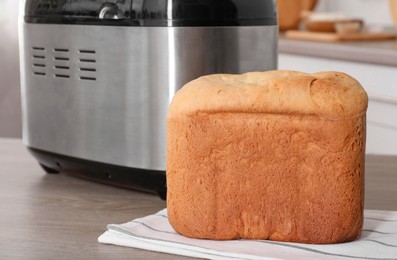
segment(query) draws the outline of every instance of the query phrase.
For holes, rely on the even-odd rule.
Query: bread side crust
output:
[[[168,122],[167,153],[167,204],[169,221],[176,231],[188,237],[221,240],[245,238],[321,244],[336,243],[351,241],[360,236],[363,223],[365,136],[365,115],[358,118],[334,121],[322,119],[315,116],[287,116],[252,114],[220,113],[214,114],[200,113],[192,117],[181,116]]]

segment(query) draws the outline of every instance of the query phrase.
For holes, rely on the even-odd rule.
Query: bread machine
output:
[[[165,171],[165,118],[168,105],[175,92],[187,82],[202,75],[216,73],[240,73],[275,69],[277,65],[277,20],[275,0],[73,0],[23,0],[21,4],[20,27],[20,49],[23,122],[23,141],[40,164],[48,173],[69,172],[94,180],[135,189],[158,192],[163,198],[166,190]]]

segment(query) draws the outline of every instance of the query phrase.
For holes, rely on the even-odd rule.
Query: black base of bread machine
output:
[[[64,172],[74,176],[80,177],[86,179],[129,189],[137,190],[152,193],[157,193],[161,198],[165,200],[166,194],[166,178],[165,171],[146,170],[126,167],[91,161],[67,156],[49,152],[29,147],[28,149],[39,162],[43,169],[48,173],[55,173]]]

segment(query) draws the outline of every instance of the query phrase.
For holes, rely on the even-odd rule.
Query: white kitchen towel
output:
[[[314,245],[295,243],[287,243],[264,240],[243,240],[217,241],[187,238],[176,233],[168,222],[166,209],[155,214],[119,225],[112,224],[107,226],[107,231],[98,238],[99,242],[173,254],[187,256],[210,259],[327,259],[393,259],[397,259],[397,211],[385,211],[365,210],[364,217],[365,217],[363,233],[360,239],[349,243],[326,245]]]

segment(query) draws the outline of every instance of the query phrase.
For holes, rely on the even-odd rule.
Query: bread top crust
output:
[[[331,119],[340,119],[356,117],[365,113],[368,105],[368,98],[365,91],[358,81],[343,72],[322,72],[311,74],[293,71],[279,71],[253,72],[240,75],[224,74],[216,74],[201,77],[188,83],[176,93],[170,106],[168,116],[175,115],[193,115],[199,112],[210,113],[230,112],[243,113],[257,113],[309,115],[314,115]]]

